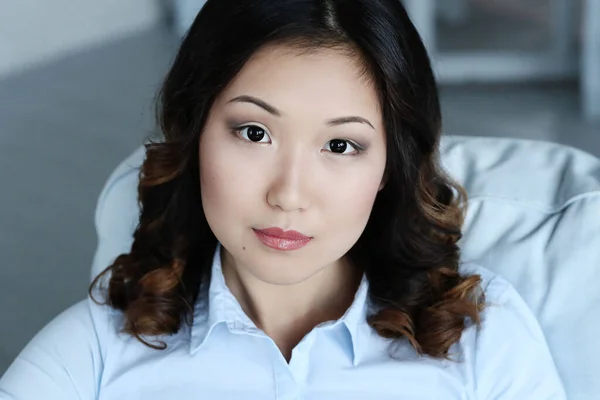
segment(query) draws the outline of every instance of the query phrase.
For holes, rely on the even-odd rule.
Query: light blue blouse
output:
[[[247,400],[395,399],[462,400],[472,399],[561,400],[566,397],[542,332],[534,316],[512,286],[486,269],[473,265],[461,266],[463,273],[476,273],[482,276],[489,307],[483,314],[483,327],[469,326],[451,350],[456,362],[417,356],[407,343],[402,341],[390,358],[389,341],[378,336],[365,321],[368,310],[368,281],[363,279],[352,305],[341,319],[322,324],[312,330],[296,347],[288,364],[272,340],[253,324],[225,284],[218,247],[214,257],[211,282],[196,304],[192,326],[182,328],[177,334],[163,338],[169,347],[162,351],[149,348],[130,336],[119,333],[122,323],[122,314],[86,299],[62,313],[37,334],[16,359],[0,381],[0,400],[69,400],[73,399],[132,400],[242,399]]]

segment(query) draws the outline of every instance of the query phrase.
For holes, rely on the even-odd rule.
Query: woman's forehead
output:
[[[360,60],[355,59],[346,51],[330,49],[317,49],[308,51],[286,46],[271,46],[260,50],[249,60],[220,96],[222,101],[226,102],[235,97],[247,95],[258,97],[281,108],[283,112],[300,108],[349,112],[358,111],[370,114],[371,119],[378,116],[378,98],[374,87],[360,66]]]

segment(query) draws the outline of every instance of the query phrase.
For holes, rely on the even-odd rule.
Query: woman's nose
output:
[[[311,169],[307,158],[298,153],[292,154],[282,155],[274,167],[271,175],[273,178],[269,186],[267,194],[267,201],[270,206],[286,212],[301,211],[306,211],[310,206],[308,182],[310,179]]]

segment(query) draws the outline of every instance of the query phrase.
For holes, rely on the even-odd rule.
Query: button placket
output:
[[[296,348],[292,352],[292,357],[288,366],[291,374],[296,382],[297,384],[296,399],[301,399],[303,391],[306,386],[309,372],[310,360],[310,355],[318,333],[318,331],[314,330],[308,334],[306,338],[300,342]]]

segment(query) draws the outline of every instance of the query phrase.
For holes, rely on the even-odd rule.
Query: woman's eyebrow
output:
[[[253,104],[263,109],[273,115],[279,117],[283,114],[275,107],[260,99],[249,95],[242,95],[234,98],[228,101],[228,103],[233,103],[237,102]],[[359,123],[369,125],[373,129],[375,129],[373,124],[365,118],[358,116],[348,116],[332,119],[327,121],[327,125],[332,126],[336,126],[351,123]]]
[[[239,102],[246,103],[250,103],[262,108],[271,114],[279,117],[282,113],[278,109],[271,105],[255,97],[247,95],[242,95],[232,99],[227,102],[230,103]]]
[[[359,123],[368,125],[372,128],[375,129],[373,125],[366,119],[362,117],[356,116],[350,116],[346,117],[336,118],[328,121],[327,124],[328,125],[332,126],[336,126],[349,123]]]

